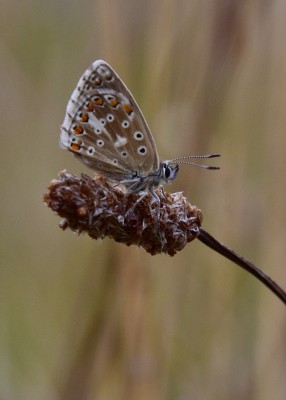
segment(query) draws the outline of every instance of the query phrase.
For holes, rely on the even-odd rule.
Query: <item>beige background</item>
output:
[[[282,1],[183,0],[35,1],[14,2],[3,0],[1,4],[0,37],[1,188],[0,371],[0,399],[60,399],[141,400],[238,399],[265,400],[286,398],[286,329],[285,306],[255,279],[196,240],[173,258],[165,256],[152,257],[139,248],[122,246],[108,239],[100,243],[58,229],[60,219],[43,205],[42,197],[50,181],[63,169],[76,173],[85,172],[92,174],[69,153],[59,149],[59,127],[63,120],[67,101],[81,74],[95,59],[103,58],[113,66],[136,97],[153,132],[161,157],[167,159],[182,155],[219,152],[221,171],[207,171],[185,166],[174,183],[165,190],[181,191],[203,211],[205,229],[259,266],[286,288],[285,258],[286,216],[285,164],[286,152],[286,3]]]

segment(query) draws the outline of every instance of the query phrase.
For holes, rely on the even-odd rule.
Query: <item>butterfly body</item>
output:
[[[128,191],[137,193],[143,191],[150,190],[153,194],[155,188],[164,184],[169,183],[174,180],[176,176],[179,169],[178,164],[174,167],[167,164],[167,162],[161,162],[158,170],[145,176],[133,175],[130,180],[127,180],[120,182],[125,185]]]

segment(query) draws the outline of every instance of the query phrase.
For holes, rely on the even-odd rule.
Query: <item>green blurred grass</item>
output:
[[[1,6],[1,86],[0,103],[2,130],[1,167],[1,264],[0,397],[4,399],[181,399],[284,399],[286,394],[285,379],[285,316],[282,304],[258,282],[195,241],[173,258],[162,256],[150,257],[141,249],[124,247],[109,240],[99,244],[56,228],[59,221],[42,203],[42,196],[49,182],[62,169],[77,173],[86,170],[71,155],[58,149],[59,127],[63,119],[67,101],[80,75],[94,59],[103,58],[115,68],[131,90],[142,108],[154,135],[162,158],[213,152],[222,153],[220,172],[209,172],[182,166],[178,179],[167,190],[183,191],[192,202],[202,208],[206,230],[254,262],[285,287],[285,200],[286,52],[284,43],[286,11],[283,2],[233,2],[225,0],[200,2],[194,1],[122,1],[46,2],[27,1],[17,4],[6,1]]]

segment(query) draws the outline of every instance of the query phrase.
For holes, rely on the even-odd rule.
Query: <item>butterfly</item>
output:
[[[128,193],[150,192],[156,200],[157,196],[154,190],[159,186],[170,182],[175,179],[179,169],[179,164],[186,163],[194,165],[198,165],[186,160],[190,158],[206,158],[217,157],[217,154],[183,157],[161,162],[159,158],[154,139],[140,109],[132,95],[116,72],[104,60],[97,60],[84,72],[71,96],[67,106],[65,118],[61,127],[60,146],[72,152],[81,161],[88,166],[98,174],[113,182],[124,185]],[[210,169],[218,169],[218,167],[200,166]]]

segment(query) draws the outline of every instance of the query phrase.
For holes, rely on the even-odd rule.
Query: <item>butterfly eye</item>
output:
[[[168,179],[170,176],[171,172],[169,167],[165,164],[164,165],[164,174],[166,179]]]
[[[165,182],[169,182],[173,180],[176,176],[178,172],[179,168],[178,164],[174,166],[171,166],[165,163],[162,166],[162,177]]]

